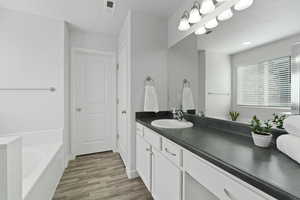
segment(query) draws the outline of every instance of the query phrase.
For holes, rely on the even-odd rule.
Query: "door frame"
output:
[[[117,120],[116,122],[117,116],[117,84],[116,80],[117,70],[117,66],[116,53],[111,51],[101,51],[92,49],[82,48],[71,48],[71,60],[70,75],[71,73],[70,80],[70,98],[71,102],[70,107],[71,130],[70,139],[70,152],[71,150],[70,160],[74,160],[76,156],[77,156],[74,148],[75,148],[76,143],[75,139],[75,135],[77,132],[75,124],[76,122],[76,96],[75,89],[76,91],[74,78],[75,76],[75,67],[74,58],[76,53],[96,54],[103,55],[112,56],[113,74],[114,74],[112,82],[112,89],[113,87],[112,95],[114,96],[111,98],[115,100],[112,107],[112,120],[113,118],[112,129],[113,131],[111,135],[112,139],[112,149],[115,153],[117,149]]]
[[[128,85],[127,92],[127,98],[126,96],[127,102],[127,150],[126,155],[127,161],[126,172],[129,179],[133,178],[138,177],[138,175],[136,169],[136,141],[135,134],[136,136],[135,129],[135,119],[134,104],[132,96],[132,22],[131,11],[129,11],[122,28],[118,38],[118,48],[117,52],[119,53],[120,48],[125,44],[126,44],[126,48],[128,56],[127,65],[127,81]]]

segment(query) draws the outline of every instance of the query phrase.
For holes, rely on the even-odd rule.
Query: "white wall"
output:
[[[0,135],[16,132],[31,131],[64,128],[64,39],[65,35],[64,30],[64,22],[8,10],[0,8],[0,88],[45,88],[56,87],[56,92],[42,91],[0,91]]]
[[[199,99],[200,101],[199,106],[199,110],[205,112],[206,116],[216,118],[227,119],[230,108],[231,102],[231,95],[224,95],[231,93],[231,69],[230,56],[226,54],[200,50],[199,53]]]
[[[137,12],[133,12],[132,15],[132,84],[132,90],[133,106],[134,112],[139,111],[143,111],[144,97],[144,82],[147,76],[151,76],[155,82],[156,89],[157,89],[159,105],[160,110],[167,110],[167,22],[164,18],[156,17],[144,14]]]
[[[198,56],[197,43],[197,39],[195,35],[191,35],[178,43],[174,46],[168,49],[168,57],[167,61],[168,75],[168,108],[179,108],[180,105],[182,105],[182,96],[183,80],[186,79],[191,83],[191,88],[193,93],[195,108],[198,109],[199,101],[199,87],[200,89],[199,80],[199,69]]]
[[[291,110],[283,109],[257,108],[242,106],[237,106],[237,93],[236,95],[237,87],[236,75],[237,73],[237,67],[243,65],[247,65],[256,64],[263,61],[284,56],[292,55],[292,45],[300,41],[300,34],[291,37],[261,46],[242,52],[235,54],[231,56],[232,66],[232,98],[232,109],[241,112],[241,120],[245,121],[249,121],[254,114],[263,119],[267,119],[272,118],[272,114],[275,112],[286,112]]]
[[[135,176],[136,159],[135,122],[135,113],[139,111],[143,111],[144,95],[144,82],[147,76],[151,76],[154,80],[158,95],[159,104],[160,110],[167,110],[167,20],[162,18],[136,12],[129,12],[128,16],[124,22],[124,26],[119,37],[120,39],[119,43],[122,43],[124,39],[129,42],[128,52],[129,56],[129,73],[130,84],[128,102],[130,102],[131,107],[128,118],[129,122],[128,129],[128,147],[127,152],[128,155],[127,172],[131,177]]]
[[[205,53],[206,57],[206,68],[205,72],[206,76],[206,112],[205,110],[207,116],[216,118],[227,119],[230,108],[231,102],[231,69],[230,56],[226,54],[206,51]]]
[[[70,67],[70,32],[67,24],[65,22],[64,29],[64,143],[66,148],[65,149],[65,156],[69,156],[71,151],[70,146],[70,142],[71,136],[70,132],[71,128],[70,113]],[[68,161],[68,157],[64,160]]]
[[[198,82],[199,86],[198,97],[198,111],[201,112],[205,112],[206,108],[206,58],[205,51],[203,50],[199,50],[198,53],[198,60],[199,74],[199,78]]]
[[[116,52],[117,46],[117,37],[107,35],[99,33],[95,33],[87,32],[79,30],[73,30],[75,29],[71,30],[71,47],[74,48],[82,48],[94,50]]]

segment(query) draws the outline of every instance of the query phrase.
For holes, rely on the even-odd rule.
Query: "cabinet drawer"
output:
[[[152,161],[152,195],[155,200],[181,200],[181,196],[182,177],[181,170],[177,167],[170,161],[159,151],[153,148]]]
[[[144,137],[146,141],[158,150],[161,150],[161,138],[158,134],[151,130],[145,127],[144,128]]]
[[[172,162],[179,167],[181,166],[181,151],[180,147],[176,144],[164,138],[162,140],[162,151],[165,156]]]
[[[240,180],[238,181],[229,176],[224,170],[218,169],[211,164],[188,151],[184,151],[183,156],[183,165],[187,173],[196,180],[202,185],[219,198],[221,199],[240,200],[275,200],[257,189]]]
[[[144,135],[144,129],[143,125],[142,125],[138,123],[136,123],[136,133],[141,136],[143,137]]]

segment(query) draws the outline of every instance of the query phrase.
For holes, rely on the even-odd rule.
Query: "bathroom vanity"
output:
[[[189,121],[194,122],[194,127],[183,129],[169,129],[157,128],[151,125],[152,120],[167,118],[170,116],[160,116],[153,114],[137,113],[136,136],[136,164],[138,173],[155,200],[197,200],[201,199],[210,200],[272,200],[276,199],[281,200],[293,200],[300,199],[300,165],[288,158],[273,147],[266,149],[259,148],[254,146],[246,125],[236,124],[220,120],[206,118],[190,117]]]

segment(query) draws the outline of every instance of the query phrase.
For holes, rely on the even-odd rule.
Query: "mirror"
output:
[[[230,120],[229,111],[235,111],[241,113],[237,121],[248,122],[255,115],[262,119],[271,119],[273,113],[290,113],[299,114],[300,74],[300,26],[298,20],[300,16],[299,10],[300,6],[300,1],[290,0],[255,0],[251,7],[243,11],[235,11],[231,19],[220,22],[216,28],[211,29],[207,34],[199,35],[192,34],[179,42],[168,50],[168,104],[170,108],[182,105],[182,92],[183,88],[182,80],[189,79],[197,113],[204,111],[208,117],[218,118]]]

